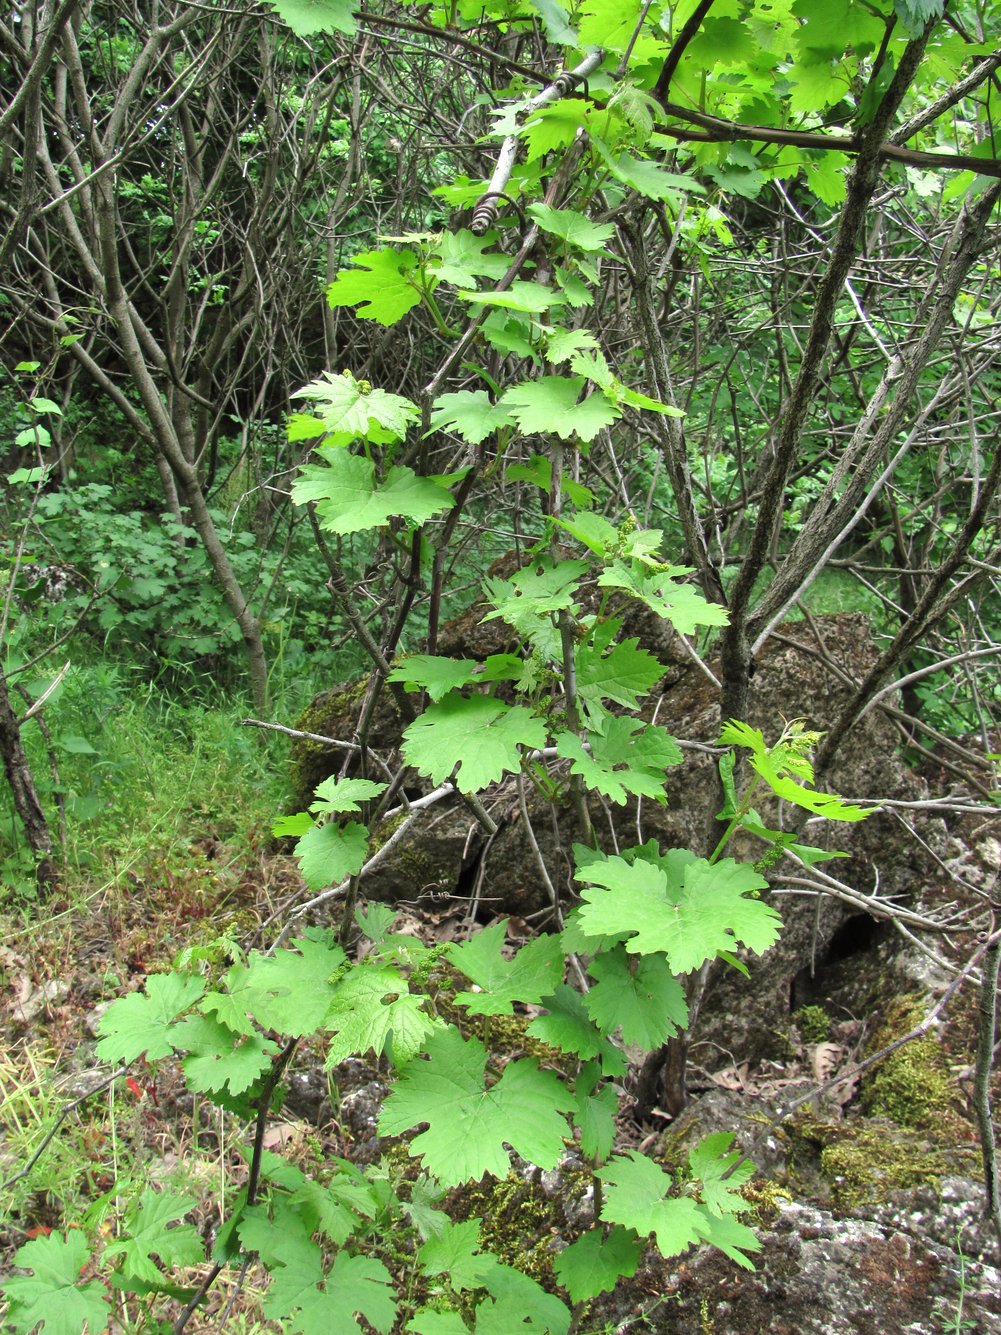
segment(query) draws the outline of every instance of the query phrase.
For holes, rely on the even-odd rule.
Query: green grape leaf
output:
[[[557,0],[529,0],[531,7],[537,11],[545,28],[547,40],[553,44],[574,47],[580,47],[579,37],[567,21],[566,7]]]
[[[589,570],[584,561],[568,560],[554,562],[546,556],[534,561],[517,572],[508,581],[491,577],[484,580],[484,590],[494,609],[483,620],[502,618],[523,636],[530,636],[537,630],[539,622],[564,609],[578,610],[573,595],[576,584]]]
[[[293,485],[292,498],[297,505],[314,500],[321,525],[325,530],[344,535],[384,526],[394,516],[408,519],[417,524],[454,505],[454,499],[446,486],[429,477],[418,476],[407,466],[391,466],[382,484],[375,481],[375,465],[369,459],[341,450],[330,451],[325,466],[305,465]]]
[[[574,1123],[580,1133],[580,1143],[582,1152],[596,1162],[605,1161],[611,1152],[617,1132],[616,1117],[618,1110],[618,1095],[615,1086],[600,1078],[610,1076],[615,1078],[625,1073],[626,1065],[620,1054],[620,1060],[617,1067],[613,1064],[612,1069],[599,1069],[596,1063],[588,1063],[582,1070],[575,1085],[576,1104],[573,1116]]]
[[[759,954],[776,940],[782,922],[773,908],[751,895],[768,884],[752,867],[726,859],[714,865],[699,857],[688,862],[672,882],[663,868],[642,857],[629,864],[622,857],[611,857],[577,870],[575,878],[587,882],[579,915],[586,931],[595,935],[634,932],[624,945],[628,953],[664,953],[674,974],[688,973],[721,951],[732,951],[740,942]]]
[[[554,434],[565,440],[576,437],[586,442],[593,440],[599,430],[615,421],[619,415],[619,409],[603,395],[595,393],[578,403],[579,395],[587,383],[583,377],[545,376],[510,387],[500,400],[525,434]]]
[[[616,379],[613,384],[615,401],[634,408],[656,412],[663,416],[676,417],[683,417],[687,414],[683,410],[641,393],[624,385]]]
[[[382,1207],[378,1186],[367,1178],[362,1171],[345,1159],[334,1158],[336,1171],[332,1179],[324,1185],[311,1178],[304,1178],[294,1188],[289,1201],[302,1219],[306,1232],[310,1235],[320,1231],[336,1246],[341,1246],[358,1229],[359,1219],[372,1219],[379,1213]]]
[[[257,1253],[264,1265],[271,1269],[279,1264],[292,1265],[303,1272],[312,1271],[313,1277],[308,1283],[317,1282],[322,1273],[322,1253],[318,1245],[312,1241],[307,1213],[294,1208],[286,1195],[276,1193],[270,1206],[259,1204],[244,1208],[237,1230],[244,1250]],[[297,1180],[295,1187],[296,1191],[303,1183]]]
[[[502,1179],[511,1168],[506,1144],[528,1161],[545,1169],[557,1165],[569,1127],[562,1113],[572,1107],[572,1097],[557,1076],[540,1070],[534,1059],[514,1060],[507,1064],[499,1080],[488,1088],[483,1084],[488,1053],[477,1040],[465,1040],[452,1028],[432,1037],[427,1046],[427,1060],[417,1057],[404,1068],[386,1101],[378,1123],[382,1134],[399,1135],[424,1122],[429,1125],[409,1145],[410,1154],[423,1156],[425,1167],[448,1187],[482,1176],[485,1172]]]
[[[277,818],[272,824],[271,831],[275,837],[300,837],[313,827],[315,823],[312,816],[306,811]]]
[[[473,391],[461,391],[440,395],[435,401],[435,408],[430,419],[432,429],[454,431],[469,443],[479,444],[503,427],[512,425],[511,415],[502,405],[493,403],[485,390]]]
[[[791,730],[771,748],[767,747],[760,731],[738,720],[730,720],[720,732],[721,745],[739,745],[751,750],[750,764],[777,796],[826,819],[853,822],[865,819],[874,808],[863,808],[846,803],[840,796],[818,792],[797,782],[797,777],[812,783],[813,767],[804,751],[808,745],[819,738],[819,734]]]
[[[486,291],[458,290],[456,294],[459,298],[478,305],[516,311],[529,314],[540,314],[555,305],[564,304],[565,298],[561,291],[531,281],[515,280],[503,291]]]
[[[478,993],[462,992],[455,997],[457,1003],[466,1007],[469,1014],[511,1015],[514,1002],[537,1004],[562,981],[564,959],[558,935],[537,936],[523,946],[509,960],[503,956],[507,922],[502,920],[478,932],[465,944],[451,944],[445,952],[450,963],[482,990]]]
[[[665,674],[666,668],[648,651],[638,647],[638,639],[632,638],[614,644],[609,652],[604,652],[610,627],[613,636],[620,624],[617,620],[596,628],[579,648],[577,658],[577,681],[578,693],[586,709],[608,699],[627,708],[635,709],[640,701]],[[678,758],[664,762],[669,765],[681,763],[682,756],[676,745],[672,741],[669,748],[665,742],[661,750],[671,750]],[[668,734],[661,729],[662,736],[670,741]]]
[[[271,957],[254,952],[246,966],[234,966],[227,975],[228,994],[211,993],[202,1004],[202,1010],[213,1010],[219,1019],[235,1030],[243,1032],[233,1020],[250,1013],[261,1027],[292,1037],[300,1037],[319,1028],[336,988],[336,979],[348,961],[343,949],[333,941],[330,930],[312,927],[293,942],[294,949],[280,949]],[[221,1004],[217,999],[229,995],[229,1005]]]
[[[479,276],[496,281],[504,276],[510,265],[510,258],[497,251],[484,254],[486,246],[494,244],[493,237],[477,238],[466,227],[454,232],[443,232],[434,238],[433,250],[438,255],[437,263],[432,261],[432,272],[438,280],[460,287],[471,288]]]
[[[629,563],[619,560],[614,561],[599,574],[597,583],[602,587],[622,590],[644,603],[660,616],[669,621],[680,634],[693,634],[698,626],[719,626],[729,624],[726,610],[717,604],[708,602],[692,586],[676,583],[677,577],[690,573],[686,568],[671,567],[663,571],[650,571],[636,558]]]
[[[594,1228],[580,1237],[556,1257],[553,1266],[557,1278],[575,1303],[585,1302],[613,1289],[620,1278],[632,1277],[638,1267],[642,1254],[642,1247],[632,1230],[616,1226],[609,1230],[607,1238],[600,1228]]]
[[[562,517],[556,521],[561,528],[568,532],[591,551],[604,560],[620,545],[619,531],[602,515],[590,511],[568,517]],[[616,628],[622,624],[616,621]]]
[[[165,1269],[196,1264],[205,1259],[204,1245],[196,1228],[190,1223],[168,1228],[197,1205],[195,1198],[155,1192],[148,1189],[126,1210],[124,1239],[107,1245],[104,1255],[108,1259],[120,1254],[124,1257],[123,1272],[126,1281],[135,1279],[154,1288],[163,1284],[165,1277],[152,1256],[157,1256]]]
[[[548,495],[551,489],[551,461],[544,456],[534,455],[528,462],[510,465],[505,472],[506,478],[512,481],[524,481],[539,487]],[[585,508],[594,502],[594,493],[588,488],[565,477],[561,482],[565,493],[575,506]]]
[[[364,1329],[358,1320],[359,1316],[382,1335],[387,1335],[396,1321],[397,1303],[389,1272],[381,1262],[365,1256],[353,1256],[341,1249],[336,1254],[332,1265],[322,1280],[312,1278],[316,1273],[317,1266],[300,1267],[293,1261],[274,1270],[272,1286],[264,1306],[265,1315],[281,1320],[281,1328],[297,1335],[356,1335]]]
[[[606,0],[586,0],[579,13],[578,28],[580,47],[585,50],[598,47],[617,52],[623,52],[634,36],[641,13],[641,0],[614,0],[614,4]]]
[[[547,1010],[530,1021],[526,1031],[529,1035],[582,1060],[588,1060],[608,1051],[611,1045],[594,1025],[579,994],[563,982],[541,1001]],[[556,944],[559,949],[559,937],[554,937]]]
[[[554,365],[561,365],[580,353],[586,351],[599,351],[599,343],[593,334],[583,329],[567,329],[557,326],[546,336],[546,360]]]
[[[731,1214],[715,1215],[704,1206],[698,1206],[702,1218],[705,1240],[722,1251],[732,1260],[745,1269],[753,1271],[754,1265],[744,1253],[761,1251],[761,1244],[753,1230]]]
[[[176,1025],[172,1040],[175,1048],[188,1052],[182,1063],[189,1086],[193,1090],[210,1093],[225,1090],[235,1097],[249,1089],[270,1066],[272,1057],[279,1051],[272,1041],[258,1034],[242,1035],[235,1033],[217,1020],[205,1015],[193,1015]]]
[[[919,38],[929,20],[941,18],[944,11],[944,0],[894,0],[894,10],[911,39]]]
[[[388,249],[362,253],[353,257],[354,269],[341,270],[326,291],[327,300],[330,307],[357,306],[357,318],[374,320],[385,326],[394,325],[421,301],[421,293],[410,277],[418,266],[417,254],[408,249],[400,251]]]
[[[286,436],[290,443],[297,443],[304,440],[311,440],[323,436],[327,433],[327,427],[325,421],[321,418],[310,414],[300,413],[291,413],[286,422]]]
[[[305,37],[320,32],[341,32],[352,36],[358,30],[353,11],[359,7],[359,0],[268,0],[271,6],[298,37]]]
[[[445,1276],[451,1288],[457,1293],[482,1287],[486,1276],[495,1263],[491,1256],[480,1254],[479,1222],[473,1218],[459,1223],[448,1222],[439,1235],[428,1239],[418,1251],[418,1260],[426,1275],[433,1277]]]
[[[703,1203],[711,1214],[739,1213],[750,1208],[748,1202],[740,1196],[739,1190],[754,1174],[754,1165],[748,1161],[740,1162],[743,1157],[739,1151],[731,1151],[734,1135],[724,1132],[718,1132],[705,1137],[689,1151],[688,1161],[693,1175],[701,1179],[701,1194]]]
[[[360,803],[369,801],[383,792],[388,787],[385,783],[353,778],[340,778],[333,776],[321,782],[315,790],[316,801],[311,804],[309,811],[320,814],[354,814],[360,812]]]
[[[675,742],[664,729],[635,718],[613,717],[605,720],[605,734],[587,733],[588,750],[575,733],[562,733],[556,737],[557,754],[572,761],[571,772],[582,777],[587,786],[604,794],[615,804],[624,805],[629,794],[649,797],[659,802],[666,802],[664,787],[666,769],[681,762],[681,755]]]
[[[568,1335],[572,1315],[563,1302],[554,1295],[547,1293],[535,1279],[521,1271],[498,1262],[487,1271],[484,1284],[491,1296],[480,1303],[475,1310],[475,1335],[547,1335]]]
[[[623,1041],[653,1051],[688,1024],[688,1010],[684,991],[663,954],[646,954],[637,959],[619,945],[596,956],[588,965],[588,973],[596,980],[585,997],[587,1012],[605,1034],[620,1029]]]
[[[135,992],[114,1002],[99,1020],[98,1029],[101,1038],[96,1047],[96,1054],[100,1060],[110,1063],[131,1062],[145,1053],[147,1060],[154,1061],[169,1055],[173,1051],[172,1034],[176,1018],[200,999],[206,987],[199,976],[173,973],[151,975],[147,980],[145,995]]]
[[[634,1150],[625,1155],[616,1157],[596,1172],[605,1185],[602,1219],[634,1230],[641,1238],[652,1234],[662,1255],[668,1257],[678,1255],[705,1237],[707,1230],[705,1218],[697,1203],[689,1197],[668,1197],[674,1180],[649,1158]]]
[[[388,1051],[397,1065],[407,1062],[423,1047],[427,1039],[444,1022],[427,1014],[423,1009],[425,997],[410,994],[407,982],[396,970],[386,967],[358,966],[346,975],[336,990],[323,1024],[333,1032],[325,1066],[329,1070],[350,1056],[363,1056],[372,1051],[378,1057]]]
[[[360,905],[355,908],[354,919],[366,938],[376,945],[383,945],[397,917],[396,911],[388,905],[374,901],[364,906]]]
[[[530,163],[552,151],[569,147],[574,141],[578,132],[588,121],[588,102],[583,98],[562,98],[540,108],[522,125],[520,133],[526,144],[526,161]]]
[[[666,171],[648,158],[639,158],[627,151],[613,153],[597,138],[593,143],[613,175],[626,186],[647,198],[660,201],[677,201],[681,193],[704,193],[704,188],[692,177]]]
[[[370,386],[367,382],[357,380],[348,370],[340,374],[324,372],[293,396],[306,399],[316,404],[317,417],[294,419],[303,438],[310,438],[316,434],[330,433],[335,438],[332,443],[316,450],[321,456],[329,458],[335,450],[358,439],[386,441],[401,439],[421,414],[411,400]],[[307,426],[318,420],[322,423],[320,433],[310,430],[306,437]],[[293,439],[290,421],[289,440]]]
[[[605,253],[608,241],[615,236],[614,224],[596,224],[574,210],[554,208],[543,203],[529,205],[528,211],[542,230],[563,240],[566,244],[590,253]]]
[[[315,825],[298,840],[294,852],[299,864],[301,873],[309,889],[314,892],[336,884],[360,871],[366,859],[368,850],[368,832],[365,826],[357,822],[348,822],[343,825],[331,822],[321,825]]]
[[[388,675],[387,680],[404,683],[409,690],[425,689],[433,702],[439,702],[450,692],[477,680],[479,665],[476,660],[464,660],[421,654],[415,654],[399,660]]]
[[[422,1308],[417,1310],[404,1329],[413,1335],[469,1335],[469,1328],[459,1313],[455,1311],[444,1311],[428,1308]]]
[[[491,347],[505,355],[512,354],[519,358],[526,359],[536,365],[540,365],[534,344],[538,337],[538,327],[531,317],[495,309],[482,323],[480,329],[484,338]]]
[[[110,1311],[105,1286],[96,1280],[81,1283],[81,1274],[91,1261],[91,1252],[82,1233],[71,1230],[66,1237],[55,1233],[31,1241],[19,1248],[12,1259],[13,1266],[31,1271],[31,1275],[17,1276],[11,1275],[0,1282],[9,1304],[3,1324],[21,1335],[28,1335],[41,1325],[44,1335],[79,1335],[85,1327],[96,1335],[107,1327]]]
[[[482,696],[466,698],[453,692],[438,703],[432,705],[403,732],[405,761],[437,784],[444,782],[458,765],[455,782],[461,792],[478,792],[501,778],[505,772],[518,772],[521,764],[521,748],[542,749],[547,735],[544,721],[524,706],[509,707],[497,700]]]

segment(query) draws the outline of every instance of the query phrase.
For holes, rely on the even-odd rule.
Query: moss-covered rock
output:
[[[863,1111],[870,1116],[886,1118],[901,1127],[927,1131],[941,1144],[954,1144],[963,1125],[958,1112],[955,1087],[948,1072],[945,1055],[934,1036],[913,1039],[897,1049],[875,1066],[863,1083],[861,1101]],[[922,998],[907,995],[892,1002],[868,1046],[869,1052],[877,1052],[905,1035],[919,1023],[924,1012]]]
[[[370,679],[366,677],[347,683],[342,683],[315,696],[294,725],[298,731],[335,741],[354,742]],[[306,738],[298,738],[293,741],[290,752],[290,776],[297,810],[307,809],[318,784],[343,768],[347,759],[346,775],[357,774],[357,760],[343,748]],[[398,709],[390,693],[383,689],[369,724],[368,743],[378,750],[398,747],[403,725]]]

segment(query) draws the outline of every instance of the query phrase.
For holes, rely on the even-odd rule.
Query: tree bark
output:
[[[25,838],[36,860],[36,875],[40,890],[51,888],[56,882],[51,833],[35,787],[33,778],[20,734],[20,726],[11,704],[6,678],[0,667],[0,746],[5,774],[11,789],[15,810],[23,826]]]

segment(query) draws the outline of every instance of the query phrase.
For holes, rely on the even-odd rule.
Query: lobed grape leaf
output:
[[[631,1277],[638,1267],[642,1254],[642,1247],[634,1232],[619,1226],[613,1226],[605,1237],[601,1228],[594,1228],[583,1234],[556,1257],[553,1266],[557,1278],[575,1303],[585,1302],[613,1289],[620,1278]]]
[[[544,456],[535,455],[526,463],[520,463],[509,466],[505,474],[506,478],[512,481],[525,481],[537,486],[548,495],[551,489],[551,461]],[[562,489],[575,506],[585,508],[594,503],[594,493],[588,488],[565,477],[562,481]]]
[[[485,390],[473,391],[459,391],[440,395],[435,401],[435,408],[429,420],[433,430],[453,430],[469,443],[479,444],[503,427],[512,425],[511,415],[505,407],[492,401]]]
[[[511,1168],[506,1144],[531,1163],[550,1169],[559,1161],[568,1128],[564,1114],[573,1104],[573,1099],[560,1080],[530,1059],[510,1061],[497,1082],[486,1088],[484,1078],[488,1053],[478,1040],[464,1040],[454,1028],[433,1036],[427,1045],[427,1059],[417,1057],[405,1067],[385,1103],[379,1121],[380,1133],[397,1136],[425,1122],[428,1127],[409,1143],[410,1154],[423,1156],[426,1168],[448,1187],[489,1174],[502,1179]]]
[[[438,702],[451,691],[473,682],[477,679],[479,664],[474,660],[464,660],[421,654],[414,654],[398,661],[389,674],[387,680],[402,682],[411,690],[425,689],[433,702]]]
[[[717,604],[708,602],[692,586],[676,583],[676,577],[691,573],[685,568],[671,567],[663,571],[649,571],[638,558],[628,564],[620,560],[614,561],[599,574],[597,583],[602,587],[623,590],[647,605],[660,616],[670,622],[680,634],[693,634],[698,626],[719,626],[728,624],[727,611]]]
[[[605,1161],[611,1152],[617,1132],[616,1117],[618,1110],[618,1095],[614,1086],[602,1077],[609,1075],[614,1076],[624,1074],[626,1064],[622,1061],[617,1070],[605,1071],[595,1061],[585,1064],[578,1076],[575,1092],[576,1104],[573,1114],[574,1125],[580,1133],[581,1150],[595,1162]]]
[[[431,1277],[444,1276],[452,1289],[458,1293],[482,1287],[487,1273],[496,1263],[495,1258],[480,1253],[479,1220],[469,1219],[458,1223],[448,1222],[438,1235],[427,1240],[418,1251],[418,1259],[425,1273]]]
[[[315,451],[327,459],[339,448],[355,440],[380,438],[381,443],[402,438],[420,414],[412,400],[370,386],[367,382],[357,380],[348,370],[340,374],[324,372],[295,394],[316,404],[317,418],[292,417],[289,424],[289,439],[311,438],[317,434],[331,433],[335,440]],[[321,432],[317,433],[313,428],[316,421],[321,422]]]
[[[342,449],[328,452],[326,466],[304,465],[292,487],[292,500],[299,505],[314,500],[322,528],[344,535],[383,526],[393,517],[401,517],[418,524],[455,504],[454,498],[446,486],[431,477],[419,476],[406,466],[391,466],[381,484],[375,480],[375,466],[371,460]]]
[[[560,1299],[549,1293],[532,1277],[517,1269],[497,1262],[487,1272],[484,1285],[491,1296],[480,1303],[475,1310],[475,1335],[546,1335],[568,1335],[572,1315]]]
[[[647,954],[638,958],[630,957],[621,944],[597,955],[588,965],[588,973],[596,980],[584,998],[587,1011],[596,1024],[607,1034],[619,1029],[624,1042],[652,1051],[688,1025],[688,1010],[684,991],[663,954]]]
[[[673,1187],[673,1179],[653,1161],[635,1150],[617,1157],[596,1172],[605,1185],[602,1219],[634,1230],[641,1238],[652,1234],[662,1255],[669,1258],[683,1252],[692,1245],[704,1239],[708,1230],[705,1218],[697,1203],[691,1197],[668,1197]]]
[[[327,288],[326,296],[330,307],[357,306],[356,315],[362,319],[372,319],[385,326],[394,325],[421,300],[421,292],[411,277],[418,265],[418,256],[408,248],[400,251],[389,249],[362,253],[353,257],[354,269],[342,270]]]
[[[360,803],[368,801],[385,791],[387,784],[363,779],[332,776],[319,783],[315,790],[316,800],[310,805],[309,810],[319,814],[356,813],[360,811]]]
[[[615,421],[620,414],[618,408],[602,394],[596,393],[580,402],[579,397],[587,382],[582,376],[570,377],[550,375],[513,386],[507,390],[500,401],[525,434],[554,434],[565,441],[576,437],[585,442],[591,442],[600,430]]]
[[[155,1192],[148,1189],[126,1210],[124,1238],[110,1243],[105,1249],[105,1257],[124,1256],[123,1274],[126,1281],[135,1279],[154,1288],[164,1285],[165,1277],[152,1257],[156,1254],[165,1268],[193,1265],[204,1260],[204,1245],[196,1228],[190,1223],[168,1228],[196,1206],[195,1198]]]
[[[444,1022],[424,1012],[425,997],[410,994],[407,982],[396,970],[388,967],[359,966],[347,974],[336,990],[323,1024],[333,1032],[324,1068],[329,1070],[350,1056],[363,1056],[371,1051],[378,1057],[389,1050],[396,1065],[407,1062],[423,1047],[427,1039]]]
[[[819,734],[790,730],[771,748],[767,747],[760,731],[743,722],[731,719],[721,731],[720,741],[722,745],[736,744],[751,750],[750,764],[777,796],[826,819],[852,822],[864,819],[874,810],[851,805],[836,795],[818,792],[797,782],[797,777],[812,783],[813,769],[804,747],[818,738]]]
[[[466,227],[454,232],[443,232],[434,238],[433,246],[434,256],[431,271],[438,280],[460,287],[473,288],[478,277],[484,277],[495,281],[501,279],[509,268],[510,259],[496,250],[486,254],[486,246],[495,244],[496,234],[478,239]]]
[[[134,992],[114,1002],[99,1020],[98,1029],[101,1038],[96,1047],[96,1054],[100,1060],[112,1063],[133,1061],[145,1052],[148,1061],[155,1061],[172,1053],[174,1049],[172,1038],[177,1017],[199,1000],[205,989],[204,981],[196,975],[173,973],[151,975],[147,980],[145,994]]]
[[[543,997],[544,1012],[533,1019],[527,1027],[527,1034],[547,1044],[584,1061],[615,1050],[604,1035],[599,1032],[590,1017],[580,994],[564,983],[559,983],[550,996]],[[559,937],[555,941],[559,946]]]
[[[403,755],[408,762],[438,785],[448,779],[456,768],[455,783],[462,793],[480,791],[501,778],[506,771],[517,772],[521,764],[521,747],[539,749],[546,744],[545,722],[526,707],[510,707],[499,701],[483,696],[463,697],[453,691],[440,702],[432,705],[404,731]]]
[[[94,1279],[81,1283],[81,1276],[91,1261],[91,1251],[82,1233],[71,1230],[66,1237],[56,1233],[30,1241],[18,1249],[13,1258],[13,1266],[31,1271],[29,1275],[10,1275],[0,1281],[0,1288],[6,1295],[10,1307],[4,1318],[4,1326],[12,1328],[19,1335],[26,1335],[40,1328],[47,1335],[79,1335],[84,1328],[96,1333],[104,1331],[108,1323],[110,1312],[105,1286]]]
[[[528,211],[542,230],[558,237],[568,244],[586,252],[605,253],[607,244],[615,234],[615,226],[611,224],[596,224],[574,210],[554,208],[544,203],[536,203],[529,206]]]
[[[554,562],[547,557],[535,561],[516,572],[508,581],[489,576],[484,582],[484,590],[494,609],[483,620],[502,618],[520,634],[527,637],[537,630],[539,622],[564,609],[577,611],[574,595],[575,585],[589,570],[584,561],[568,560]]]
[[[480,305],[516,311],[528,314],[540,314],[555,305],[563,304],[565,296],[557,290],[538,283],[524,280],[515,280],[506,289],[499,291],[458,290],[456,294],[461,299]]]
[[[744,1159],[740,1152],[729,1150],[735,1136],[726,1132],[718,1132],[705,1137],[689,1151],[688,1160],[693,1175],[700,1179],[702,1201],[712,1215],[745,1211],[750,1208],[748,1202],[740,1196],[739,1190],[754,1174],[754,1164]]]
[[[768,884],[752,867],[726,859],[713,865],[701,857],[689,860],[671,881],[663,868],[642,857],[630,863],[617,856],[591,863],[575,872],[576,879],[587,882],[579,915],[586,931],[595,935],[633,933],[624,946],[629,953],[665,954],[673,974],[689,972],[722,951],[731,951],[741,942],[759,954],[776,940],[781,923],[777,912],[759,899],[749,897]]]
[[[616,643],[606,652],[609,642],[619,630],[621,623],[616,619],[597,626],[579,648],[577,656],[577,682],[578,692],[586,708],[604,700],[611,700],[627,708],[636,709],[640,699],[664,676],[666,669],[651,653],[638,647],[638,639],[632,638]],[[682,758],[677,746],[662,728],[662,737],[666,740],[659,749],[677,755],[677,759],[664,762],[669,765],[680,763]]]
[[[625,804],[628,793],[650,797],[659,802],[666,802],[664,787],[666,769],[681,762],[681,753],[676,743],[663,728],[634,718],[612,717],[604,721],[605,733],[587,733],[588,750],[575,733],[562,733],[556,737],[557,754],[572,761],[571,772],[581,775],[588,787],[605,794],[614,804]]]
[[[481,989],[478,993],[462,992],[455,997],[456,1002],[466,1007],[469,1014],[511,1015],[514,1002],[537,1004],[562,981],[564,966],[563,953],[558,936],[537,936],[519,949],[510,960],[502,954],[508,921],[502,920],[478,932],[467,943],[450,945],[446,952],[449,962]]]
[[[201,1004],[202,1011],[213,1011],[221,1021],[236,1032],[254,1032],[246,1017],[251,1015],[260,1027],[291,1037],[300,1037],[319,1028],[330,1004],[337,978],[348,961],[345,952],[333,941],[329,930],[312,927],[293,942],[294,949],[281,949],[270,957],[253,952],[246,966],[235,965],[226,974],[227,991],[209,993]]]
[[[342,825],[331,822],[321,825],[315,825],[298,840],[294,852],[299,864],[301,873],[309,889],[315,891],[337,884],[347,877],[355,875],[365,863],[368,849],[368,832],[365,826],[357,822],[348,822]]]
[[[761,1244],[752,1228],[737,1219],[732,1214],[714,1215],[704,1204],[697,1207],[702,1215],[705,1240],[720,1250],[744,1269],[754,1270],[753,1262],[743,1253],[749,1251],[760,1251]]]
[[[521,128],[520,133],[526,144],[526,160],[530,163],[554,150],[569,147],[588,118],[588,102],[579,98],[562,98],[537,109]]]
[[[305,37],[315,33],[336,31],[351,35],[355,33],[357,26],[353,11],[359,7],[359,0],[268,0],[271,6],[298,37]]]
[[[173,1046],[188,1053],[182,1063],[190,1089],[205,1092],[228,1091],[231,1096],[237,1096],[249,1089],[269,1067],[278,1050],[273,1041],[255,1033],[247,1035],[235,1033],[218,1020],[206,1015],[192,1015],[174,1027]]]

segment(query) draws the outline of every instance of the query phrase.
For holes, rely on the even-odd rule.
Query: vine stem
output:
[[[288,1041],[273,1064],[259,1097],[250,1170],[247,1189],[247,1206],[255,1204],[260,1181],[260,1172],[263,1149],[263,1139],[272,1096],[298,1045],[298,1038],[293,1038]],[[173,1335],[181,1335],[191,1317],[224,1267],[222,1263],[216,1261],[173,1326]]]

